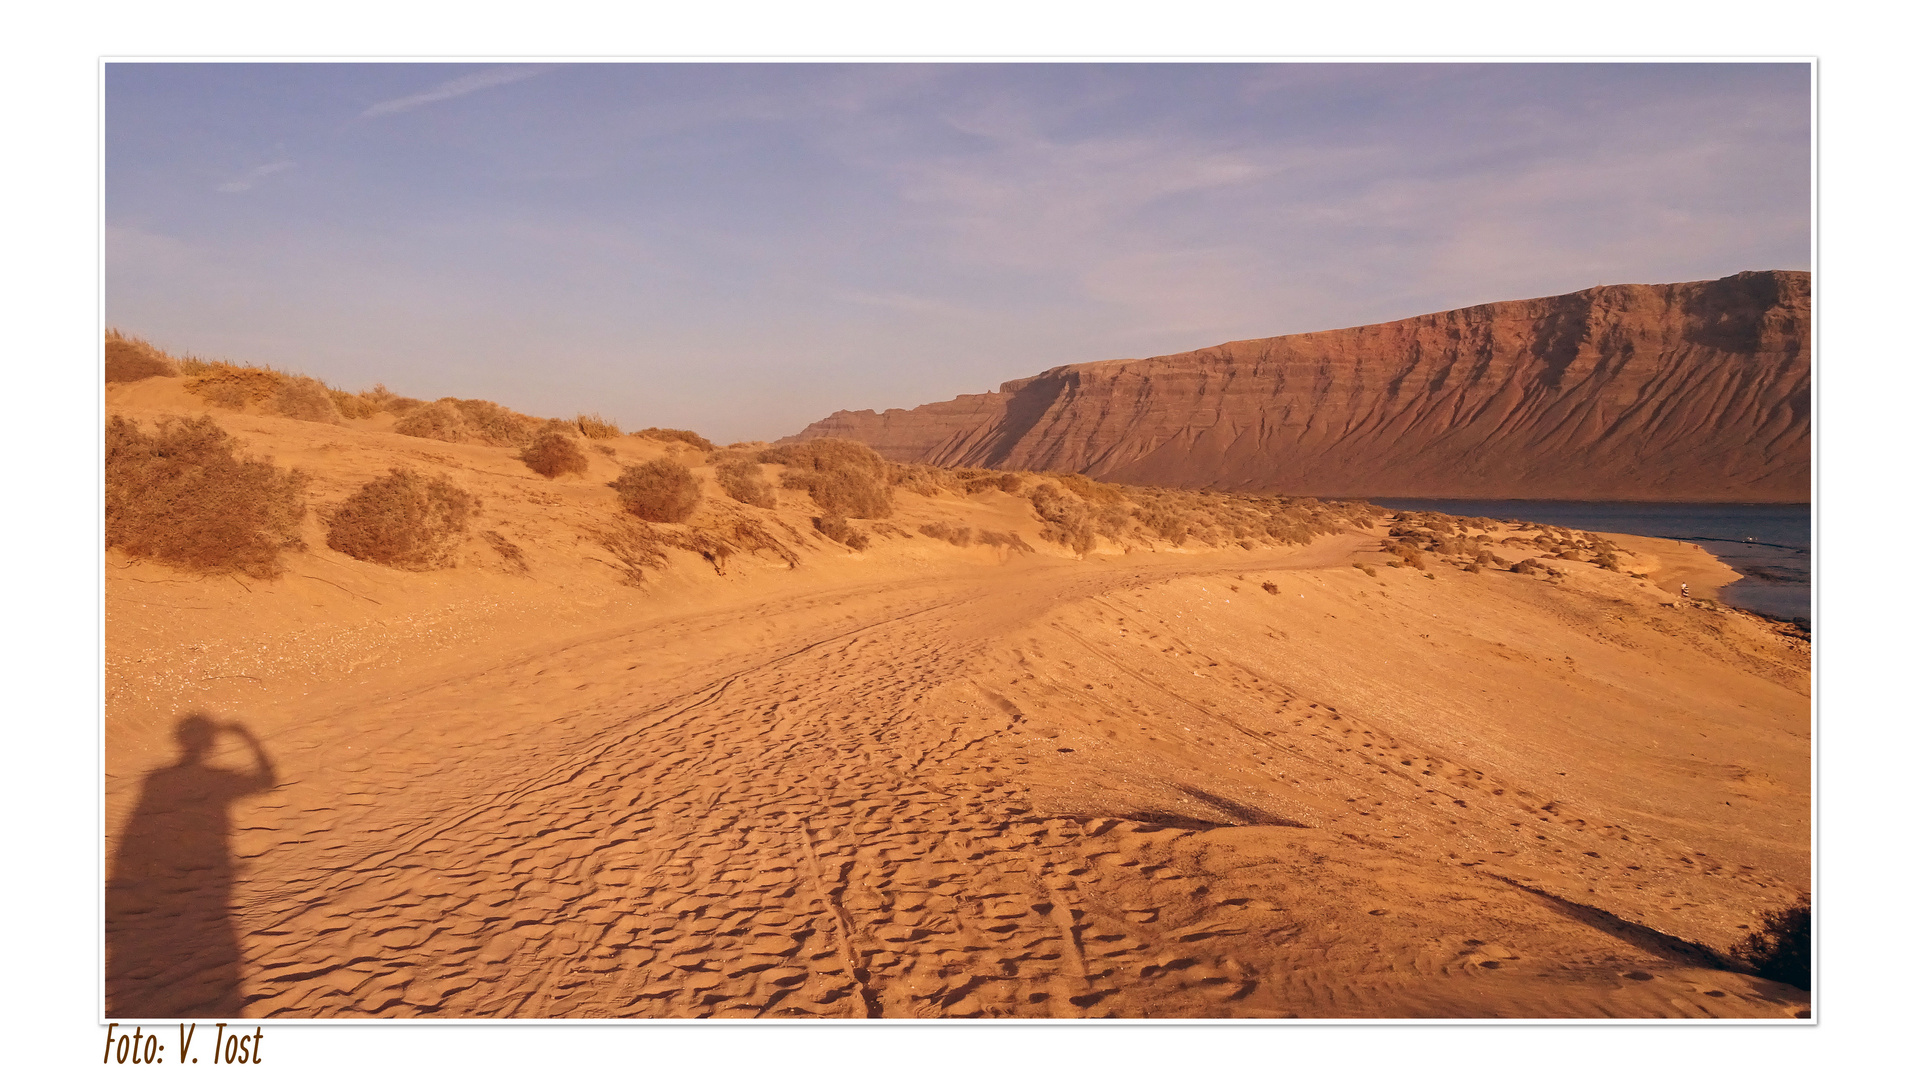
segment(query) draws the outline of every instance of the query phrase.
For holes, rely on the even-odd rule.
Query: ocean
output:
[[[1697,543],[1745,576],[1717,593],[1724,603],[1784,619],[1810,619],[1812,606],[1811,565],[1812,514],[1810,504],[1713,504],[1373,498],[1367,500],[1387,508],[1528,521],[1576,529],[1673,538]]]

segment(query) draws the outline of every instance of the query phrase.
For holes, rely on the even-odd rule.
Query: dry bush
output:
[[[921,464],[898,465],[888,463],[888,482],[891,486],[903,488],[921,496],[934,497],[945,492],[941,482],[943,470]]]
[[[541,419],[523,414],[489,401],[474,399],[441,399],[451,402],[463,416],[470,432],[481,442],[491,446],[508,447],[522,446],[534,437],[544,424]]]
[[[617,423],[605,419],[595,412],[591,414],[579,414],[576,418],[575,423],[580,433],[588,439],[599,440],[621,437],[622,432]]]
[[[856,551],[863,551],[870,545],[870,536],[852,526],[844,515],[836,512],[829,512],[813,520],[814,527],[819,533]]]
[[[936,522],[920,526],[919,532],[928,537],[945,541],[959,547],[969,546],[972,541],[972,528],[952,522]]]
[[[537,473],[550,479],[565,474],[584,475],[588,469],[588,459],[576,441],[559,430],[548,429],[540,433],[519,455],[520,459]]]
[[[452,565],[454,550],[466,531],[469,518],[479,508],[479,500],[444,478],[427,480],[404,468],[395,468],[385,477],[367,482],[328,517],[327,546],[354,558],[406,570],[426,570]]]
[[[635,436],[662,442],[680,442],[704,451],[710,451],[715,448],[709,440],[689,430],[651,427],[633,432]]]
[[[795,445],[762,450],[759,460],[787,466],[780,483],[787,488],[806,490],[823,511],[848,517],[874,519],[889,517],[893,510],[887,461],[862,443],[841,439],[817,439]]]
[[[1094,540],[1091,515],[1083,503],[1067,495],[1054,483],[1044,482],[1034,489],[1030,497],[1035,510],[1044,525],[1040,532],[1041,538],[1070,548],[1080,555],[1088,553],[1094,545]]]
[[[279,415],[298,420],[339,425],[344,418],[330,390],[317,380],[307,377],[287,377],[273,399],[273,408]]]
[[[1733,959],[1747,966],[1761,977],[1785,983],[1807,991],[1811,989],[1811,962],[1812,940],[1811,913],[1808,902],[1804,902],[1790,907],[1769,912],[1762,916],[1760,928],[1751,934],[1734,950]]]
[[[1016,495],[1023,486],[1023,479],[1016,473],[998,473],[986,472],[981,476],[977,470],[966,470],[960,474],[964,479],[964,489],[967,494],[977,494],[984,491],[997,490]]]
[[[774,489],[763,478],[763,468],[759,463],[745,458],[729,456],[718,461],[715,468],[716,478],[721,488],[729,497],[741,503],[768,509],[776,508],[777,501]]]
[[[298,532],[305,514],[304,475],[235,455],[235,442],[211,418],[162,420],[153,434],[144,433],[132,422],[116,415],[108,421],[105,443],[105,544],[129,554],[203,572],[236,571],[267,579],[281,573],[281,552],[302,547]]]
[[[1064,474],[1048,474],[1050,479],[1087,502],[1095,505],[1124,502],[1127,494],[1122,486],[1098,482],[1077,473]]]
[[[341,416],[348,419],[364,419],[373,417],[382,411],[383,402],[380,396],[384,391],[384,386],[379,386],[374,391],[354,393],[328,387],[328,393]],[[390,398],[390,393],[384,396]]]
[[[400,416],[393,429],[397,434],[452,443],[471,441],[472,434],[466,423],[464,415],[448,398],[414,407]]]
[[[125,335],[113,328],[106,332],[104,347],[104,381],[108,383],[133,382],[152,377],[178,375],[178,369],[172,360],[161,350],[142,339]]]
[[[202,364],[197,374],[192,374],[183,385],[185,389],[213,405],[234,409],[263,404],[276,398],[287,377],[281,373],[267,368],[244,367],[218,362]]]
[[[689,517],[700,501],[701,493],[698,479],[683,465],[667,459],[655,459],[644,463],[627,467],[617,479],[609,484],[617,492],[626,511],[644,520],[655,522],[682,522]]]

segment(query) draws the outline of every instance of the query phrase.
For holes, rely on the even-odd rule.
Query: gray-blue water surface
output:
[[[1376,498],[1367,500],[1385,508],[1535,522],[1574,529],[1671,538],[1695,542],[1744,576],[1738,581],[1719,590],[1719,599],[1728,604],[1784,619],[1810,618],[1812,602],[1811,581],[1812,517],[1810,504],[1684,504],[1518,500],[1463,500]]]

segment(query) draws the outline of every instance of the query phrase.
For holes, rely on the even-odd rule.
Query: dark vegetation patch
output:
[[[405,468],[395,468],[386,476],[367,482],[328,517],[327,546],[355,558],[404,570],[421,571],[454,565],[455,549],[466,531],[470,517],[479,507],[479,500],[444,478],[425,479]]]
[[[1812,942],[1811,911],[1807,902],[1764,914],[1758,929],[1749,935],[1733,952],[1733,959],[1761,977],[1788,984],[1807,991],[1811,989],[1811,952]]]
[[[622,505],[627,512],[646,521],[668,523],[686,521],[701,499],[700,485],[688,468],[678,462],[662,458],[627,467],[610,485],[619,495]]]
[[[205,572],[238,572],[265,579],[280,575],[282,552],[303,547],[298,533],[305,513],[304,475],[236,454],[236,442],[209,417],[163,419],[151,434],[121,416],[108,421],[105,440],[105,543],[108,548],[190,570]]]

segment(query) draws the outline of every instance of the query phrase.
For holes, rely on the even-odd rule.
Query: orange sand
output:
[[[1715,967],[1697,946],[1727,950],[1767,911],[1810,888],[1808,645],[1753,615],[1672,600],[1659,586],[1679,572],[1705,597],[1715,561],[1652,541],[1617,537],[1651,581],[1563,561],[1564,578],[1384,568],[1378,528],[1284,549],[1102,552],[1081,560],[1039,540],[1029,504],[1010,495],[899,497],[898,529],[856,554],[807,532],[805,497],[782,490],[780,516],[809,538],[799,568],[742,554],[721,575],[684,552],[645,588],[625,587],[584,530],[616,504],[604,481],[661,446],[627,437],[584,478],[543,481],[502,450],[406,439],[366,422],[342,428],[216,411],[247,449],[309,470],[320,507],[397,462],[446,473],[485,500],[480,523],[524,548],[530,572],[516,574],[476,539],[457,570],[405,574],[326,550],[318,523],[281,580],[204,579],[107,553],[106,809],[109,853],[132,828],[142,780],[174,759],[173,726],[195,709],[246,726],[273,762],[272,787],[230,803],[230,928],[240,956],[236,987],[180,964],[126,988],[135,1015],[187,1013],[234,993],[245,1016],[1792,1017],[1809,1006],[1803,991]],[[905,534],[935,519],[1021,532],[1039,551],[1015,556]],[[140,418],[199,409],[161,378],[109,390],[109,410]],[[254,760],[238,738],[221,734],[213,764],[243,775]]]

